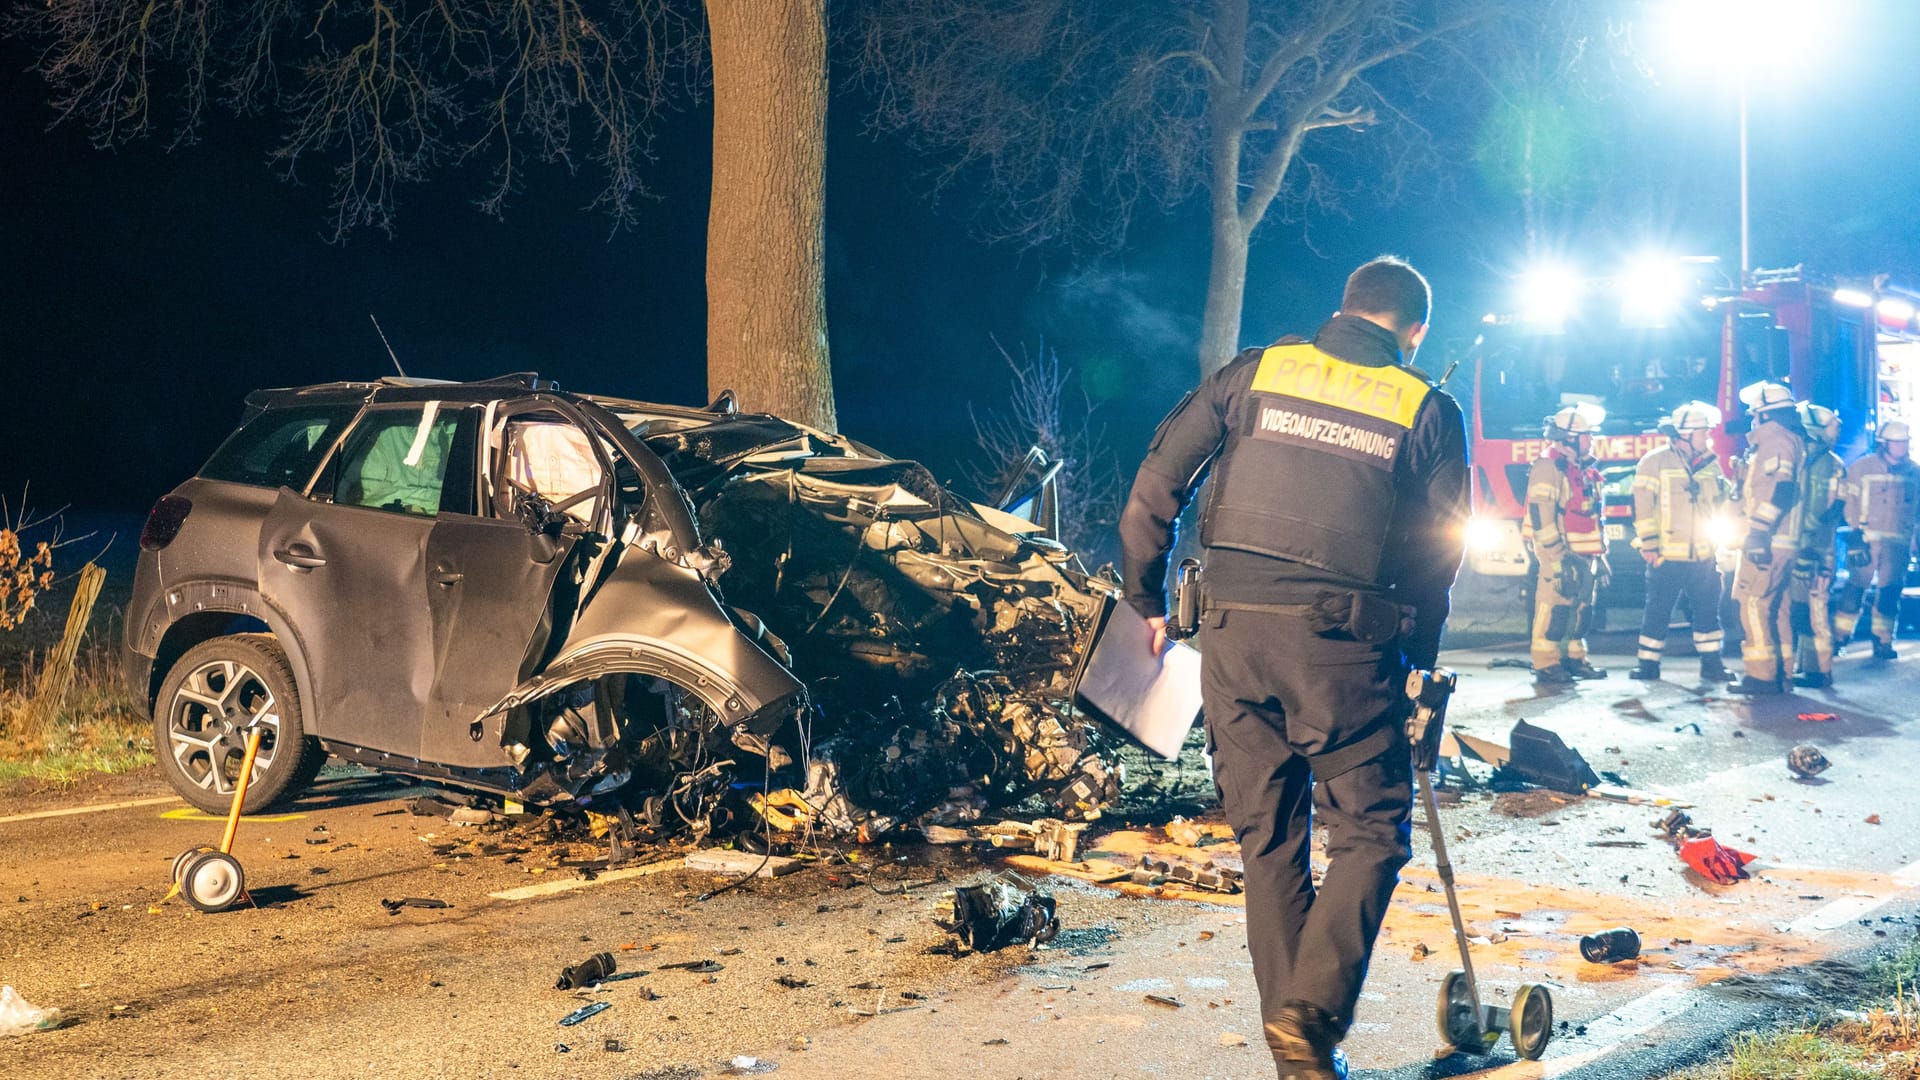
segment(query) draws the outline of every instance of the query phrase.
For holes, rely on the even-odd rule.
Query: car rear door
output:
[[[303,703],[311,732],[323,738],[413,757],[419,748],[421,723],[434,675],[433,633],[425,555],[444,497],[471,499],[471,464],[449,468],[458,441],[470,450],[473,439],[456,440],[461,424],[475,424],[476,410],[450,403],[427,401],[369,407],[347,437],[309,498],[281,488],[261,532],[257,561],[262,594],[281,610],[305,647],[312,699]]]

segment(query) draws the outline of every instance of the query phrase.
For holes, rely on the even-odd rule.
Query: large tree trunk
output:
[[[1239,350],[1249,245],[1247,233],[1242,227],[1237,214],[1216,214],[1212,225],[1210,270],[1203,320],[1199,360],[1202,378],[1224,366]]]
[[[837,426],[825,327],[823,235],[826,78],[824,0],[707,0],[714,87],[713,175],[706,264],[708,381],[711,394],[733,389],[747,410],[772,412],[829,430]]]

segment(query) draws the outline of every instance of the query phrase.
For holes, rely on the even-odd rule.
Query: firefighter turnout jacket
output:
[[[1874,545],[1886,541],[1902,545],[1911,541],[1920,505],[1920,468],[1910,458],[1891,463],[1882,453],[1874,452],[1857,459],[1846,471],[1846,521]]]
[[[1365,319],[1340,314],[1322,326],[1311,341],[1291,340],[1242,352],[1179,403],[1156,432],[1122,515],[1123,571],[1130,603],[1145,617],[1164,615],[1166,566],[1179,514],[1212,472],[1199,535],[1206,552],[1207,595],[1249,603],[1310,603],[1322,589],[1383,595],[1411,610],[1412,624],[1400,644],[1416,667],[1435,662],[1450,589],[1461,558],[1468,497],[1464,425],[1458,403],[1415,371],[1402,366],[1393,333]]]
[[[1635,535],[1641,551],[1654,551],[1662,560],[1693,562],[1712,560],[1717,554],[1711,534],[1710,524],[1725,505],[1731,487],[1714,452],[1709,451],[1704,457],[1691,461],[1672,445],[1649,452],[1637,465],[1632,487]]]
[[[1842,460],[1822,443],[1809,441],[1808,456],[1803,472],[1800,551],[1817,554],[1821,567],[1831,570],[1834,542],[1834,530],[1844,510],[1844,498],[1847,488],[1847,470]]]
[[[1749,530],[1748,549],[1765,545],[1774,549],[1798,552],[1802,539],[1801,477],[1806,463],[1806,442],[1796,426],[1776,421],[1757,423],[1748,437],[1749,447],[1744,463],[1740,506]]]
[[[1559,443],[1550,443],[1532,465],[1528,479],[1527,511],[1521,532],[1541,562],[1553,565],[1570,553],[1587,557],[1605,554],[1601,473],[1587,460],[1576,460],[1573,450]]]

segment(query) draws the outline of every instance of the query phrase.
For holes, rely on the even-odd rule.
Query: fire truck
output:
[[[1727,419],[1713,439],[1729,468],[1751,423],[1737,396],[1741,387],[1763,379],[1785,381],[1801,397],[1834,408],[1844,420],[1839,452],[1847,461],[1864,451],[1877,424],[1895,418],[1920,421],[1920,324],[1915,321],[1918,296],[1889,289],[1884,282],[1835,282],[1798,268],[1753,272],[1742,288],[1722,279],[1713,259],[1646,261],[1610,277],[1581,277],[1565,271],[1542,270],[1523,281],[1511,313],[1488,314],[1462,365],[1471,382],[1460,391],[1468,406],[1474,513],[1468,532],[1469,567],[1480,575],[1527,575],[1530,564],[1520,530],[1530,464],[1541,452],[1543,418],[1565,405],[1587,401],[1604,407],[1607,418],[1593,445],[1605,482],[1605,527],[1614,575],[1602,606],[1639,606],[1645,565],[1632,550],[1631,476],[1640,457],[1663,444],[1658,421],[1676,406],[1695,399],[1718,405]],[[1737,548],[1740,525],[1730,517],[1721,543]]]

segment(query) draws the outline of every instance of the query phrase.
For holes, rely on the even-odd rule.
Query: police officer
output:
[[[1849,582],[1835,623],[1839,642],[1851,642],[1870,581],[1878,587],[1871,624],[1874,659],[1885,660],[1897,657],[1894,644],[1898,623],[1900,601],[1913,542],[1917,511],[1920,507],[1920,471],[1909,457],[1910,426],[1896,419],[1880,427],[1873,451],[1855,461],[1847,470],[1846,520],[1851,529],[1848,544]]]
[[[1730,486],[1711,442],[1711,431],[1722,423],[1722,411],[1710,404],[1694,400],[1678,408],[1660,425],[1669,437],[1669,445],[1648,453],[1637,465],[1633,485],[1635,543],[1648,568],[1646,576],[1646,606],[1638,643],[1637,665],[1630,677],[1637,680],[1658,680],[1674,603],[1684,593],[1690,606],[1693,641],[1703,681],[1723,683],[1728,676],[1721,657],[1723,638],[1719,616],[1722,583],[1711,526],[1726,504]]]
[[[1546,418],[1543,429],[1544,447],[1530,469],[1522,532],[1536,562],[1535,605],[1530,651],[1534,681],[1546,685],[1569,685],[1577,679],[1601,679],[1609,674],[1588,662],[1586,639],[1601,577],[1609,573],[1605,558],[1602,479],[1591,452],[1593,436],[1604,421],[1605,410],[1594,404],[1580,403],[1562,408]]]
[[[1808,451],[1802,482],[1801,542],[1790,585],[1796,643],[1795,685],[1811,688],[1831,687],[1834,651],[1834,627],[1830,605],[1831,589],[1835,576],[1835,530],[1844,513],[1845,465],[1833,451],[1840,432],[1840,417],[1830,408],[1803,401],[1797,407]]]
[[[1759,382],[1742,389],[1739,396],[1753,418],[1742,473],[1741,505],[1748,529],[1732,590],[1743,626],[1742,655],[1745,673],[1733,692],[1745,694],[1778,694],[1784,691],[1784,674],[1792,641],[1791,613],[1788,596],[1791,574],[1801,546],[1801,484],[1807,451],[1791,390],[1778,382]]]
[[[1248,938],[1267,1040],[1282,1079],[1330,1080],[1341,1072],[1335,1046],[1347,1032],[1387,903],[1410,853],[1411,780],[1404,685],[1408,669],[1434,665],[1469,512],[1464,423],[1457,402],[1406,365],[1426,334],[1431,292],[1424,277],[1399,258],[1382,256],[1353,271],[1339,312],[1312,337],[1244,351],[1183,399],[1160,425],[1134,483],[1120,523],[1128,598],[1153,629],[1156,652],[1165,634],[1165,571],[1178,516],[1211,470],[1212,483],[1200,524],[1207,582],[1200,628],[1204,717],[1219,793],[1244,855]],[[1310,834],[1315,810],[1329,830],[1330,867],[1317,890],[1310,877]]]

